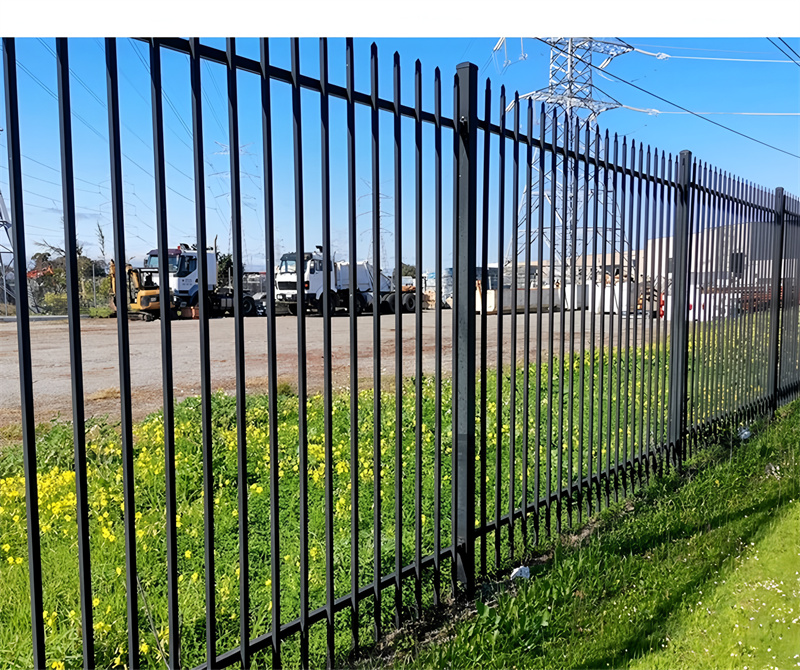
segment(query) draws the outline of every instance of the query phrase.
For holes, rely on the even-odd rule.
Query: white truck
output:
[[[394,313],[396,303],[395,292],[391,279],[381,272],[377,282],[373,266],[367,261],[358,261],[353,265],[346,261],[331,261],[329,265],[330,279],[330,304],[334,312],[339,308],[349,309],[350,283],[351,272],[355,272],[356,304],[356,313],[360,314],[367,309],[371,310],[376,302],[382,310]],[[318,246],[316,251],[304,253],[299,265],[303,283],[307,308],[321,312],[323,305],[323,264],[322,249]],[[291,314],[297,314],[297,303],[298,255],[293,252],[283,254],[275,276],[276,286],[276,303],[287,307]],[[415,297],[413,291],[401,291],[401,308],[405,311],[413,311],[415,307]]]
[[[199,301],[198,270],[198,251],[185,244],[181,244],[176,248],[166,250],[169,267],[169,285],[173,306],[177,310],[196,307]],[[218,262],[216,249],[206,251],[208,284],[207,288],[213,315],[232,314],[234,309],[234,293],[232,287],[218,285]],[[252,317],[258,313],[257,303],[251,295],[245,293],[242,298],[243,315]],[[155,272],[157,277],[158,265],[158,250],[153,250],[148,253],[143,266],[144,272]]]

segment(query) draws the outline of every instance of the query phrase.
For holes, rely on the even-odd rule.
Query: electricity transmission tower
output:
[[[574,131],[576,119],[595,129],[597,116],[605,111],[619,107],[622,103],[597,97],[593,83],[593,69],[604,69],[615,57],[631,51],[631,47],[619,42],[584,37],[580,38],[548,38],[543,41],[550,45],[549,82],[548,87],[520,95],[520,101],[530,99],[544,103],[546,142],[553,139],[553,113],[556,112],[555,145],[562,148],[568,136],[566,124],[571,124]],[[573,213],[573,198],[569,197],[569,185],[564,182],[562,166],[564,158],[558,155],[556,170],[547,169],[541,174],[538,168],[538,151],[534,151],[531,193],[525,187],[517,216],[517,229],[509,241],[504,264],[508,273],[514,257],[523,257],[527,245],[535,242],[538,235],[537,219],[539,206],[552,208],[557,219],[555,240],[550,238],[549,226],[544,226],[544,245],[549,249],[550,268],[555,269],[564,260],[575,259],[577,251],[588,254],[588,247],[580,237],[583,231],[577,230],[576,239],[572,239],[569,223],[575,215],[581,221],[583,193],[574,200],[579,211]],[[624,235],[622,229],[613,231],[601,244],[610,246],[612,253],[624,246]],[[528,197],[531,203],[531,234],[529,239],[526,230]],[[501,38],[493,49],[493,55],[505,46],[505,38]],[[600,65],[593,66],[594,56],[604,56]],[[541,191],[546,201],[539,203],[535,195]],[[585,125],[579,139],[582,152]],[[570,148],[574,145],[574,136],[569,138]],[[553,185],[557,197],[552,201]],[[564,210],[568,216],[563,219]]]
[[[7,276],[9,265],[4,257],[10,255],[11,259],[10,267],[13,267],[13,247],[11,239],[11,222],[2,193],[0,190],[0,294],[2,297],[4,313],[8,315],[8,305],[9,301],[14,302],[14,296],[12,290],[7,284]]]

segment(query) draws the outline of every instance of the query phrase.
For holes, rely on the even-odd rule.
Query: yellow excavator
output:
[[[125,267],[127,280],[128,312],[130,318],[152,321],[158,318],[160,314],[160,302],[159,287],[156,281],[158,269],[145,267],[141,268],[135,268],[128,263]],[[110,266],[111,289],[110,302],[110,307],[115,314],[117,310],[116,299],[116,284],[115,263],[111,259]]]

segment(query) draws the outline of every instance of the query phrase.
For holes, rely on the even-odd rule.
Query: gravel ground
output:
[[[68,323],[64,320],[32,320],[31,325],[32,364],[36,422],[72,415],[72,398]],[[81,325],[86,416],[107,414],[112,417],[119,415],[119,386],[117,325],[114,319],[83,319]],[[129,321],[132,395],[135,421],[162,407],[161,374],[161,330],[159,322]],[[200,393],[198,321],[172,322],[174,392],[177,400]],[[0,323],[0,426],[20,423],[19,361],[15,321]],[[229,318],[210,321],[211,376],[213,388],[232,392],[235,386],[234,320]],[[266,320],[262,318],[245,319],[246,384],[249,391],[262,393],[267,387]],[[278,381],[297,387],[297,317],[278,316],[277,321]],[[332,370],[334,387],[347,387],[350,377],[350,320],[345,315],[332,318]],[[311,315],[306,318],[307,334],[306,364],[309,392],[321,391],[323,379],[323,319]],[[365,388],[373,385],[373,318],[368,314],[357,319],[359,385]],[[382,315],[380,320],[383,387],[393,387],[395,370],[395,315]],[[411,377],[415,371],[415,315],[411,314],[402,317],[402,375]],[[422,360],[424,374],[435,371],[435,312],[422,312]],[[443,370],[450,374],[452,311],[443,311],[442,338]],[[488,317],[488,364],[497,365],[497,315]],[[504,315],[504,360],[511,360],[511,315]],[[524,319],[518,315],[516,354],[520,362],[524,354]],[[554,314],[554,352],[560,351],[560,313]],[[550,314],[542,314],[543,339],[542,350],[546,352]],[[536,349],[536,314],[531,315],[531,361]],[[575,349],[580,348],[579,313],[575,313]],[[590,320],[586,314],[586,340],[588,345]],[[476,316],[476,330],[480,338],[480,320]],[[567,333],[571,314],[565,312]],[[599,316],[595,327],[599,334]]]

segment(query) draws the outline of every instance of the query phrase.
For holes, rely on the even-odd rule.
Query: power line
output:
[[[17,63],[21,69],[55,100],[58,101],[58,95],[27,68],[18,58]],[[189,136],[193,137],[192,133],[162,86],[162,93],[169,106]],[[103,141],[107,143],[107,138],[93,125],[76,112],[73,104],[71,113]],[[70,73],[92,96],[103,108],[107,110],[107,105],[95,94],[91,90],[71,67]],[[226,132],[221,123],[206,91],[202,90],[209,109],[222,132]],[[123,157],[153,180],[154,175],[123,151]],[[212,84],[218,95],[221,93],[212,69],[208,65],[207,61],[203,61],[206,67]],[[127,130],[147,148],[152,150],[152,146],[141,137],[126,124],[121,125]],[[28,160],[60,174],[60,170],[28,156],[21,154]],[[149,77],[149,67],[135,46],[130,45]],[[165,161],[169,166],[188,180],[193,181],[193,178],[170,161]],[[167,189],[187,201],[193,203],[194,199],[168,185]],[[57,60],[57,55],[47,43],[38,38],[43,47]],[[230,226],[220,211],[219,206],[215,204],[214,208],[224,226]],[[78,177],[73,178],[99,188],[107,189],[110,187],[100,185]],[[153,211],[134,191],[133,195],[152,212]],[[94,40],[99,50],[105,55],[105,50],[98,40]],[[51,184],[60,185],[40,178],[31,177]],[[135,86],[128,80],[134,89],[148,103]],[[177,137],[183,144],[191,149],[182,138]],[[57,202],[54,198],[33,194]],[[103,213],[99,210],[87,210],[95,212]],[[84,189],[78,189],[93,193],[95,192]],[[3,49],[0,45],[0,53]]]
[[[106,103],[100,98],[95,93],[81,78],[75,71],[74,69],[70,67],[69,72],[78,83],[105,109],[107,108]],[[53,56],[57,61],[57,53],[41,38],[37,38],[44,48],[53,55]]]
[[[20,59],[17,59],[17,64],[21,70],[27,74],[32,79],[52,97],[58,102],[58,96],[52,89],[45,84],[24,65]],[[90,130],[100,138],[105,141],[106,139],[96,128],[73,110],[73,115]]]
[[[58,95],[50,88],[29,71],[19,59],[17,59],[17,64],[24,71],[58,102]],[[107,138],[98,131],[94,126],[83,119],[80,115],[76,113],[73,106],[72,111],[73,115],[81,121],[103,141],[108,142]],[[134,160],[127,154],[123,152],[122,156],[152,179],[154,179],[153,174],[147,170]],[[123,123],[122,126],[125,128],[149,149],[153,147],[136,134],[130,127]],[[189,202],[194,202],[192,198],[188,197],[168,184],[167,189]],[[167,160],[167,164],[185,177],[191,180],[189,176]]]
[[[791,56],[785,52],[783,48],[782,48],[770,38],[766,38],[769,42],[785,55],[790,58],[791,58]],[[794,60],[790,61],[792,62],[799,67],[800,67],[800,63]]]
[[[32,175],[26,175],[26,179],[31,179],[60,187],[63,185],[60,183],[48,180]],[[100,190],[96,191],[77,187],[73,188],[78,191],[95,194],[100,194]],[[8,168],[4,165],[0,164],[0,168],[8,171]]]
[[[162,88],[161,92],[165,100],[175,115],[190,139],[194,138],[188,126],[177,110],[162,84]],[[146,73],[150,76],[150,71],[149,66],[131,39],[128,43],[142,65]]]
[[[733,115],[756,116],[800,116],[800,112],[692,112],[693,114],[702,115]],[[677,111],[663,111],[655,109],[650,109],[638,108],[626,105],[621,106],[632,111],[647,113],[652,115],[667,114],[687,114],[691,112]]]
[[[792,48],[783,38],[778,38],[780,42],[782,42],[793,54],[799,58],[800,58],[800,53],[799,53]]]
[[[676,50],[682,50],[699,51],[723,53],[733,53],[756,54],[767,54],[770,52],[756,51],[726,50],[724,49],[712,49],[696,47],[684,47],[672,45],[671,46],[648,44],[640,44],[640,46],[655,48],[662,48]],[[616,38],[622,40],[620,38]]]
[[[657,58],[658,60],[677,59],[702,60],[711,61],[740,62],[765,63],[774,63],[797,64],[790,55],[783,52],[790,60],[755,59],[741,58],[728,58],[697,56],[682,56],[674,55],[662,52],[656,53],[646,51],[636,47],[626,42],[620,38],[615,38],[625,44],[634,51],[641,54]]]
[[[223,126],[219,119],[213,106],[204,88],[203,89],[203,94],[209,109],[218,126],[223,134],[227,134],[227,130]],[[210,66],[207,60],[202,60],[203,65],[205,66],[212,84],[217,92],[218,97],[223,97],[217,85],[213,72],[213,70]]]
[[[613,77],[618,81],[634,88],[696,117],[730,132],[772,149],[796,158],[800,159],[800,155],[787,151],[724,125],[690,110],[661,96],[606,71],[605,73]],[[574,56],[575,59],[584,63],[599,71],[600,68],[592,63],[585,61],[578,56]],[[546,44],[548,43],[540,38],[535,38]],[[558,47],[553,47],[564,53],[567,53]]]
[[[151,101],[145,97],[123,69],[119,72],[125,80],[130,84],[131,88],[146,104],[150,104]],[[166,127],[187,149],[191,150],[192,148],[171,126],[165,122]],[[99,39],[95,38],[95,43],[100,51],[105,57],[105,51],[103,46]]]
[[[756,59],[740,58],[726,58],[716,57],[694,56],[686,56],[674,55],[661,52],[657,53],[650,52],[634,47],[633,51],[641,54],[657,58],[659,60],[678,59],[712,61],[735,62],[762,63],[767,64],[788,64],[792,63],[796,64],[795,60]]]

